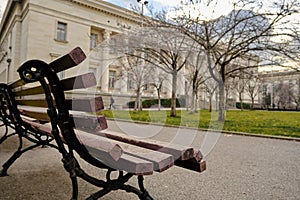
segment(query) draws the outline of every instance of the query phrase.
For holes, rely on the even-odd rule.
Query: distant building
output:
[[[262,86],[260,94],[260,103],[262,107],[265,107],[279,109],[300,109],[300,71],[282,70],[272,71],[262,72],[259,74],[262,81]]]

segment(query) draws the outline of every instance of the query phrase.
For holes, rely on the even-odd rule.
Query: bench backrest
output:
[[[81,89],[92,87],[96,85],[96,79],[93,73],[87,73],[80,75],[59,80],[57,73],[74,67],[83,61],[86,57],[81,48],[76,48],[69,53],[48,64],[40,60],[30,60],[21,65],[18,71],[20,75],[21,79],[3,87],[6,91],[2,93],[11,109],[8,109],[14,112],[13,119],[16,126],[24,126],[28,129],[32,129],[35,122],[35,128],[40,124],[44,124],[49,123],[49,131],[43,127],[40,131],[45,130],[45,133],[55,138],[59,146],[63,146],[62,142],[66,143],[68,147],[75,150],[83,158],[90,162],[100,165],[88,152],[85,146],[77,137],[73,128],[88,130],[89,129],[98,130],[102,130],[107,128],[106,118],[103,116],[92,115],[104,108],[101,96],[70,98],[66,98],[65,92],[70,92]],[[87,112],[92,114],[84,114],[81,112]]]

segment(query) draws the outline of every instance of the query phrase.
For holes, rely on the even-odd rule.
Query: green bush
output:
[[[243,107],[243,109],[251,109],[251,104],[247,103],[242,103]],[[236,102],[236,108],[241,109],[241,103],[240,102]]]
[[[158,99],[149,99],[151,100],[146,100],[142,101],[142,107],[145,108],[149,108],[153,106],[158,105]],[[171,99],[161,99],[161,106],[166,108],[170,108],[171,106]],[[186,103],[185,105],[185,99],[181,98],[180,99],[176,99],[176,107],[185,107]],[[127,103],[127,106],[130,108],[134,108],[135,101],[131,101]]]

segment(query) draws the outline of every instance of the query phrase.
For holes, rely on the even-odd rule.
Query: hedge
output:
[[[251,109],[251,104],[247,103],[243,103],[242,106],[243,104],[243,109]],[[241,109],[241,103],[240,102],[236,102],[236,108]]]
[[[146,100],[142,101],[142,107],[144,108],[148,108],[158,105],[158,99],[153,99],[149,100]],[[161,99],[161,106],[167,108],[171,107],[171,99]],[[177,97],[176,102],[176,107],[185,107],[186,103],[185,105],[185,99],[182,98],[178,99]],[[134,108],[135,101],[131,101],[127,103],[127,106],[130,108]]]

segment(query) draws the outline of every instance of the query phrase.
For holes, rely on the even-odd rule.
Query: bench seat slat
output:
[[[88,135],[84,135],[80,137],[80,141],[86,146],[92,149],[94,149],[94,152],[97,152],[97,158],[100,159],[109,159],[118,160],[121,156],[123,152],[123,151],[120,146],[102,137],[94,138],[88,136]],[[41,124],[37,122],[31,121],[26,119],[22,119],[33,128],[44,133],[49,136],[53,137],[51,130],[52,130],[51,127],[50,123],[45,124]]]
[[[155,151],[140,147],[136,146],[126,143],[114,140],[113,141],[121,147],[126,154],[139,158],[152,162],[155,165],[153,166],[155,171],[162,172],[174,165],[174,159],[172,155],[164,153],[157,151]],[[85,132],[81,132],[77,129],[76,132],[80,132],[80,137],[84,135],[89,135],[89,137],[97,139],[98,137],[102,137],[103,136],[96,135],[89,133]]]
[[[66,105],[69,110],[79,111],[88,112],[96,112],[101,111],[104,107],[102,99],[102,97],[98,96],[96,97],[82,98],[66,99]],[[47,102],[43,99],[19,99],[15,101],[17,101],[19,105],[33,106],[38,107],[42,107],[46,108],[48,107]]]
[[[152,162],[154,167],[153,170],[160,172],[164,171],[174,165],[174,159],[172,155],[156,151],[151,150],[126,143],[114,140],[112,141],[123,149],[125,153],[131,156],[135,157]],[[70,116],[78,121],[74,123],[76,127],[81,127],[83,126],[88,127],[99,126],[99,121],[95,116],[91,115],[79,115],[74,114]],[[94,141],[98,141],[100,136],[85,132],[84,131],[76,130],[76,133],[80,133],[78,138],[85,144],[90,144]],[[37,112],[22,110],[22,114],[33,117],[37,119],[44,120],[49,119],[47,113]],[[94,146],[88,145],[89,153],[97,151]],[[49,133],[52,130],[48,130]],[[103,121],[107,122],[105,119]],[[101,145],[106,145],[102,143]]]
[[[153,174],[153,163],[146,160],[142,159],[123,153],[123,149],[117,144],[112,140],[100,136],[96,138],[94,137],[90,137],[86,134],[82,134],[82,131],[75,131],[79,139],[85,146],[94,157],[113,169],[122,170],[132,173],[136,175],[149,175]],[[34,128],[45,133],[46,134],[53,137],[51,131],[51,127],[50,123],[44,124],[37,123],[29,120],[25,119],[26,123],[30,124]],[[121,154],[119,154],[121,150]]]
[[[117,170],[125,171],[136,175],[152,175],[153,173],[153,163],[124,153],[120,158],[118,161],[109,162],[109,161],[104,162],[104,163],[113,168]]]
[[[206,161],[204,160],[198,161],[195,159],[189,159],[191,160],[186,160],[184,161],[180,160],[176,160],[175,163],[175,165],[183,168],[191,170],[197,172],[202,172],[206,170]]]
[[[147,140],[132,138],[134,137],[129,137],[124,134],[106,130],[102,131],[99,131],[95,133],[109,138],[112,139],[127,143],[145,148],[156,151],[158,151],[169,154],[173,155],[174,159],[187,160],[193,158],[195,153],[194,148],[190,147],[185,147],[180,145],[172,144],[160,141],[156,141],[148,139]]]
[[[96,138],[86,134],[79,130],[75,130],[75,132],[80,141],[82,141],[82,142],[89,151],[90,154],[101,161],[104,164],[114,169],[119,170],[123,170],[131,173],[137,175],[149,175],[153,174],[153,170],[154,168],[153,163],[149,161],[126,153],[122,147],[113,140],[106,138],[104,138],[100,136]],[[103,157],[103,153],[98,151],[97,146],[101,146],[103,144],[97,144],[100,138],[105,141],[108,140],[108,141],[121,147],[123,153],[118,160]]]

